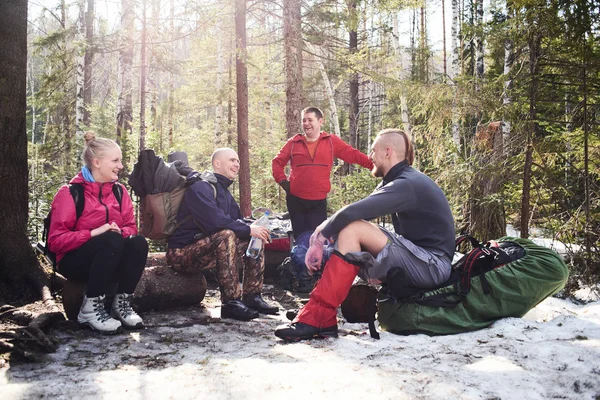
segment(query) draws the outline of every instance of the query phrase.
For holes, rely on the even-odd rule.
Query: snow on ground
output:
[[[492,327],[471,333],[432,337],[422,335],[400,336],[381,331],[381,340],[370,339],[366,324],[350,324],[340,321],[340,338],[286,344],[273,335],[274,328],[285,321],[285,315],[264,317],[248,323],[219,319],[218,302],[205,301],[202,306],[145,314],[147,329],[104,338],[87,330],[64,330],[58,333],[61,343],[59,350],[40,363],[11,366],[0,370],[0,399],[52,398],[57,399],[287,399],[367,399],[600,399],[600,301],[582,304],[550,297],[523,318],[509,318],[498,321]]]

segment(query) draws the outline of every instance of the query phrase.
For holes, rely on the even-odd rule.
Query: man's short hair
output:
[[[309,106],[302,110],[301,114],[303,115],[307,113],[314,113],[315,115],[318,119],[322,119],[323,117],[323,112],[318,108],[313,106]]]
[[[211,164],[214,164],[215,159],[222,153],[226,151],[236,151],[231,148],[224,147],[222,148],[217,148],[213,153],[211,157]]]
[[[402,130],[394,128],[389,128],[383,130],[378,133],[378,137],[389,134],[397,134],[403,137],[404,141],[405,151],[405,158],[410,166],[414,161],[414,149],[410,135]]]

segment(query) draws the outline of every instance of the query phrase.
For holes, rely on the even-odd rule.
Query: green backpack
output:
[[[443,287],[431,290],[408,289],[398,282],[405,282],[400,275],[395,283],[393,276],[378,294],[378,320],[383,330],[399,334],[424,333],[431,335],[451,334],[476,330],[483,328],[502,318],[509,317],[521,317],[547,297],[553,295],[564,287],[568,277],[568,268],[560,256],[553,250],[537,245],[530,240],[520,238],[504,237],[497,240],[499,247],[484,245],[469,237],[474,248],[454,264],[451,277]]]

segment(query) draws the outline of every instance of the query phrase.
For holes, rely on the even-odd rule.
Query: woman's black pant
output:
[[[90,298],[106,294],[109,287],[113,282],[117,282],[117,293],[133,293],[141,277],[145,266],[149,248],[146,239],[141,235],[124,237],[119,233],[110,231],[92,238],[81,247],[66,254],[59,263],[58,270],[66,279],[87,284],[86,296]]]

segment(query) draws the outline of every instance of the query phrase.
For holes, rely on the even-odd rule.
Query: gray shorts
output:
[[[394,267],[403,268],[414,285],[424,289],[438,287],[449,279],[451,268],[451,260],[444,254],[437,255],[416,245],[402,236],[379,227],[382,232],[388,237],[388,242],[380,253],[375,256],[363,251],[347,253],[345,257],[349,260],[359,263],[361,267],[359,275],[363,280],[376,279],[385,283],[388,271]]]

